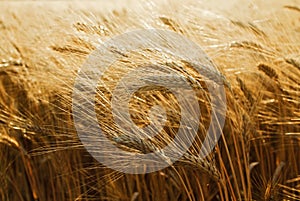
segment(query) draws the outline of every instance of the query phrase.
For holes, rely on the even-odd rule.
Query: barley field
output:
[[[0,201],[88,201],[92,200],[111,201],[252,201],[300,200],[300,0],[267,1],[251,0],[211,1],[204,0],[170,1],[146,0],[104,1],[1,1],[0,6]],[[139,30],[167,30],[187,39],[200,47],[207,57],[200,58],[215,66],[219,73],[209,70],[198,73],[196,62],[188,60],[189,54],[185,48],[187,44],[174,41],[178,48],[172,48],[163,35],[159,35],[169,53],[157,48],[150,48],[139,51],[123,52],[122,45],[118,43],[108,51],[111,55],[118,55],[118,59],[98,78],[102,80],[96,83],[96,95],[87,93],[80,97],[82,112],[74,112],[74,87],[80,74],[87,76],[81,81],[88,86],[93,86],[90,75],[81,72],[91,54],[116,37]],[[146,165],[143,173],[136,174],[119,171],[131,168],[132,160],[114,160],[115,153],[97,144],[92,137],[97,133],[93,127],[85,128],[89,141],[84,141],[77,132],[79,127],[77,119],[88,122],[94,118],[91,111],[84,110],[85,102],[95,104],[94,110],[99,127],[110,142],[121,150],[140,156],[144,154],[155,153],[158,158],[167,161],[167,167],[151,172]],[[173,147],[174,155],[169,156],[162,151],[177,135],[181,127],[184,109],[175,95],[166,86],[179,87],[179,94],[190,100],[194,97],[197,102],[189,103],[190,108],[199,108],[202,114],[197,118],[198,110],[191,109],[187,111],[195,116],[188,117],[188,122],[196,125],[194,141],[177,161],[171,161],[183,150],[179,142]],[[128,99],[128,116],[123,116],[123,108],[112,107],[113,102],[122,102],[126,97],[113,95],[120,84],[135,84],[134,78],[150,84],[135,91]],[[199,156],[210,125],[214,125],[211,130],[216,136],[219,129],[221,134],[214,147],[204,158]],[[217,89],[212,93],[226,108],[213,104],[209,82],[216,76],[221,77],[225,102]],[[165,70],[142,71],[124,81],[125,74],[147,65],[158,65]],[[136,129],[144,129],[142,134],[149,135],[146,128],[155,133],[154,137],[143,139],[136,135],[133,128],[126,126],[130,118]],[[95,158],[94,154],[102,155],[117,168],[110,168]],[[224,125],[212,118],[216,113],[224,117]],[[180,82],[186,79],[193,91],[186,90]],[[162,129],[156,133],[155,127],[149,127],[154,123],[161,125],[163,121]],[[98,62],[100,71],[109,56]],[[139,36],[155,45],[157,41],[147,37]],[[116,120],[124,123],[126,131],[121,130]],[[166,72],[175,72],[177,76],[168,76]],[[184,135],[189,136],[190,132],[186,128]],[[183,52],[178,57],[174,52]]]

